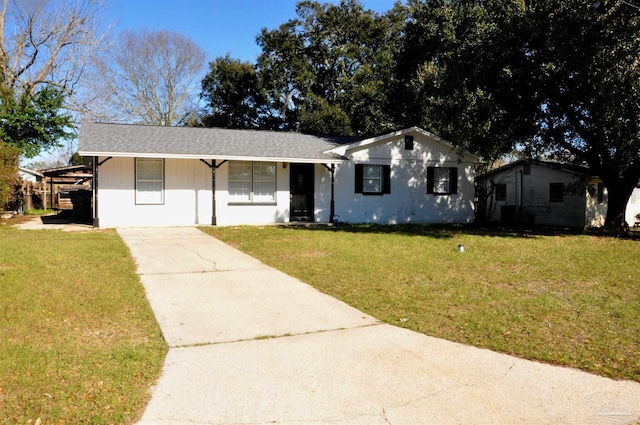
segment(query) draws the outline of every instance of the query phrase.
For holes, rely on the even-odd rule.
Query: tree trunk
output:
[[[607,232],[615,234],[621,234],[629,232],[629,226],[625,219],[626,207],[632,193],[638,183],[638,179],[620,178],[614,183],[605,182],[608,192],[608,201],[607,214],[605,219],[604,228]]]

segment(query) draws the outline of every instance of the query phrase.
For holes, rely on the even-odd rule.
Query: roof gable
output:
[[[388,143],[398,137],[408,135],[418,135],[432,142],[440,144],[444,148],[450,151],[456,151],[457,155],[466,157],[470,161],[475,162],[479,162],[479,157],[467,151],[459,150],[451,143],[429,132],[418,127],[412,127],[405,129],[396,131],[377,136],[364,139],[354,142],[334,147],[329,152],[336,154],[343,155],[360,150],[369,149],[382,144]]]

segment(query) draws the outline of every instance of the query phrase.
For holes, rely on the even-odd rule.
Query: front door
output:
[[[291,163],[290,168],[291,217],[291,221],[314,221],[313,207],[314,187],[314,164],[299,164]]]

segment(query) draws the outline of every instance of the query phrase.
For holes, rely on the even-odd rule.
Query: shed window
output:
[[[136,158],[135,163],[135,200],[136,204],[164,204],[164,159],[146,158]]]
[[[550,183],[549,187],[549,191],[550,195],[549,198],[550,202],[563,202],[564,194],[564,183]]]
[[[456,167],[427,167],[427,194],[444,195],[457,194],[457,177],[458,171]]]
[[[276,162],[231,161],[229,163],[229,198],[230,202],[246,203],[271,203],[275,202],[276,183]]]
[[[507,188],[506,184],[502,183],[499,183],[495,185],[495,197],[496,201],[506,201],[507,195]]]
[[[375,195],[390,194],[390,165],[380,165],[356,164],[355,169],[355,193],[361,193],[365,195]]]

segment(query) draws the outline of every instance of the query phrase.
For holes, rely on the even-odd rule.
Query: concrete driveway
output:
[[[623,424],[636,422],[640,414],[640,383],[610,380],[575,370],[542,364],[446,341],[385,324],[274,269],[193,228],[118,229],[134,258],[148,297],[169,347],[161,379],[153,389],[151,400],[139,425],[220,424],[535,424]]]

